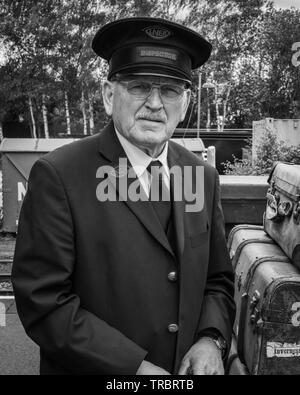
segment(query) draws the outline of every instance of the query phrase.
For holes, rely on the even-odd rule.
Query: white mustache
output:
[[[167,121],[166,116],[161,115],[145,114],[138,114],[136,118],[137,120],[141,119],[146,120],[159,122],[163,122],[165,123]]]

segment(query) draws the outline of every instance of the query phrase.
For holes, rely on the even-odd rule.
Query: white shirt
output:
[[[151,184],[151,178],[150,174],[147,170],[147,168],[152,161],[158,161],[162,164],[163,170],[163,181],[166,187],[170,190],[170,173],[167,161],[168,149],[168,142],[166,142],[165,146],[161,154],[157,158],[153,158],[148,155],[130,142],[116,130],[116,134],[138,178],[140,183],[149,199],[150,188]]]

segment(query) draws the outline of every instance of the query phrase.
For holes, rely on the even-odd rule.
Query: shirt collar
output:
[[[166,142],[165,146],[161,154],[156,158],[151,157],[139,148],[130,142],[122,135],[115,129],[118,138],[137,176],[140,177],[142,176],[149,165],[153,160],[159,160],[162,164],[166,173],[168,173],[168,164],[167,160],[168,152],[168,142]]]

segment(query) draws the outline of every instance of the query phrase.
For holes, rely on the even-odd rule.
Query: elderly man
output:
[[[112,121],[103,132],[66,146],[51,153],[36,162],[31,171],[27,194],[21,211],[13,271],[13,282],[19,315],[29,336],[41,347],[41,374],[136,374],[140,375],[199,374],[224,374],[223,361],[229,351],[235,310],[233,298],[233,275],[226,246],[217,172],[194,155],[170,140],[176,127],[185,117],[190,98],[191,70],[200,66],[210,57],[211,45],[194,31],[161,19],[149,18],[128,18],[101,27],[93,41],[93,50],[110,64],[108,80],[103,84],[103,97],[105,108]],[[195,198],[203,202],[197,209],[188,208],[186,195],[177,195],[183,186],[196,191]],[[152,199],[152,187],[158,197]],[[126,175],[121,165],[125,161]],[[137,182],[140,188],[131,188]]]

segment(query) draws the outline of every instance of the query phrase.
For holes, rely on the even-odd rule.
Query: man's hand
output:
[[[207,337],[203,337],[190,349],[183,359],[179,371],[179,375],[224,375],[224,369],[221,352],[220,350],[211,338]]]
[[[143,361],[138,370],[136,374],[137,375],[170,375],[170,373],[163,369],[149,362],[145,361]]]

